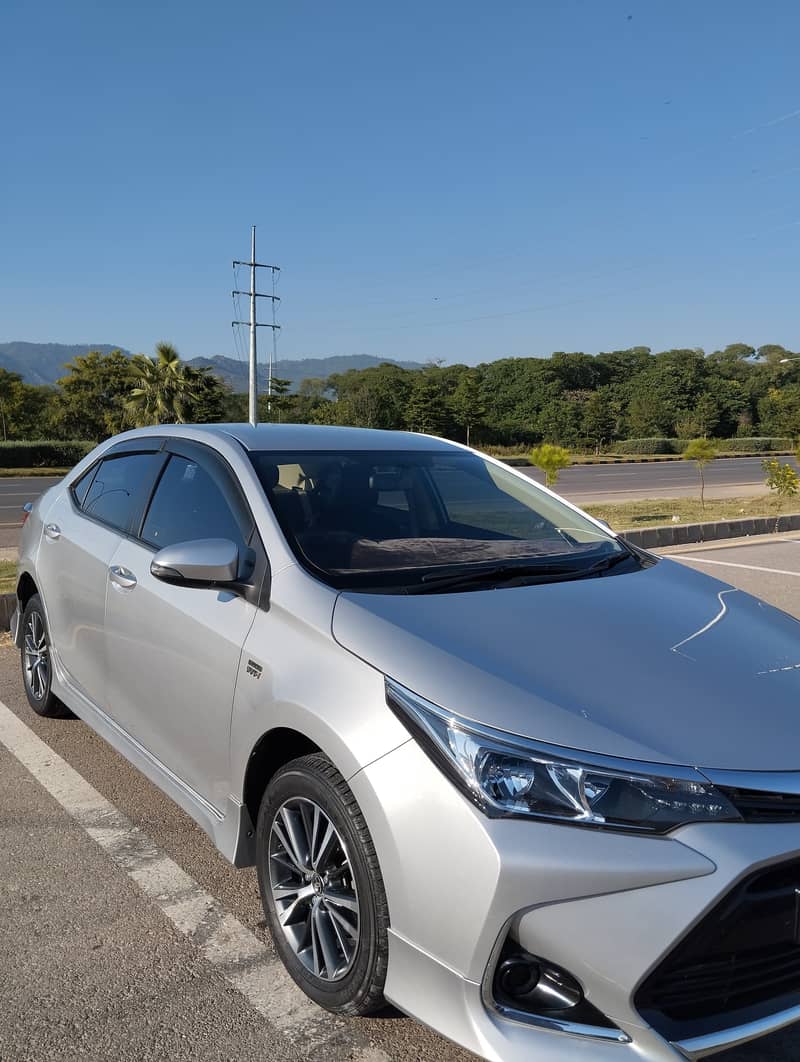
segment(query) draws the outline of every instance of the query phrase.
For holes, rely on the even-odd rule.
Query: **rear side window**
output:
[[[241,528],[222,491],[209,472],[197,463],[180,456],[172,456],[157,487],[144,523],[141,536],[144,541],[158,549],[177,543],[207,538],[225,538],[233,541],[243,554],[245,544]]]
[[[101,462],[84,498],[82,508],[86,514],[124,532],[131,532],[133,522],[140,512],[157,471],[163,460],[162,454],[161,453],[123,454],[106,458]]]

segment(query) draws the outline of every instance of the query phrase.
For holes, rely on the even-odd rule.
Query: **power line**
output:
[[[250,286],[247,292],[236,290],[232,292],[234,299],[239,295],[248,295],[250,302],[249,321],[235,320],[233,326],[248,324],[250,333],[249,366],[249,423],[254,427],[258,422],[257,398],[258,394],[257,365],[257,328],[262,327],[270,327],[273,331],[273,337],[280,327],[276,322],[275,303],[279,301],[275,293],[275,273],[280,271],[280,267],[257,262],[256,257],[256,225],[251,227],[251,250],[250,261],[233,260],[234,276],[237,266],[247,266],[250,270]],[[260,268],[271,269],[273,276],[273,294],[259,293],[256,289],[256,271]],[[272,300],[273,310],[273,323],[258,322],[257,318],[256,303],[257,298],[268,298]],[[271,410],[272,384],[272,357],[271,355],[268,382],[268,410]],[[273,338],[273,350],[275,345]]]

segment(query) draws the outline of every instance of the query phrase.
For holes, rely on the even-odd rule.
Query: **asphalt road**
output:
[[[626,501],[644,498],[668,498],[697,495],[698,491],[698,470],[691,461],[666,461],[650,463],[623,463],[616,465],[574,465],[561,472],[556,490],[575,503]],[[760,458],[731,458],[714,460],[705,470],[706,498],[742,496],[766,491]],[[543,474],[536,469],[523,467],[519,470],[540,482],[544,482]],[[785,457],[780,459],[799,468],[794,458]]]
[[[0,482],[0,549],[18,545],[23,505],[28,501],[33,501],[49,487],[58,482],[58,478],[40,477],[1,477]]]
[[[0,1059],[4,1062],[149,1062],[206,1060],[352,1062],[469,1062],[470,1055],[394,1011],[375,1019],[337,1020],[315,1009],[309,1018],[282,980],[264,924],[253,870],[234,871],[192,821],[79,720],[41,720],[28,709],[22,692],[17,652],[0,646],[0,700],[0,750]],[[800,618],[800,535],[670,552],[674,559],[756,593]],[[718,1057],[721,1062],[789,1062],[800,1057],[800,1027]]]

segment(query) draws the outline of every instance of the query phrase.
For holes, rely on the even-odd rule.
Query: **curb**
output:
[[[800,513],[777,517],[761,517],[738,520],[691,524],[665,526],[623,531],[619,532],[620,536],[634,545],[648,549],[706,542],[730,538],[732,539],[800,530]]]
[[[0,594],[0,632],[5,632],[9,631],[11,618],[17,606],[17,599],[15,593]]]
[[[579,456],[573,460],[569,467],[578,467],[598,465],[612,465],[654,463],[666,463],[678,461],[687,461],[683,454],[660,454],[658,455],[619,455]],[[735,460],[745,458],[769,458],[790,457],[795,455],[795,451],[782,450],[778,451],[744,452],[738,453],[717,453],[715,460]],[[496,458],[511,467],[535,467],[528,458],[520,456],[502,457]]]

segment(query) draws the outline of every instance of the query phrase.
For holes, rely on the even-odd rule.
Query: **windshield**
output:
[[[249,455],[282,529],[298,560],[331,585],[341,589],[390,589],[419,586],[436,574],[504,565],[575,570],[628,551],[613,536],[525,479],[468,451],[428,452],[256,452]]]

